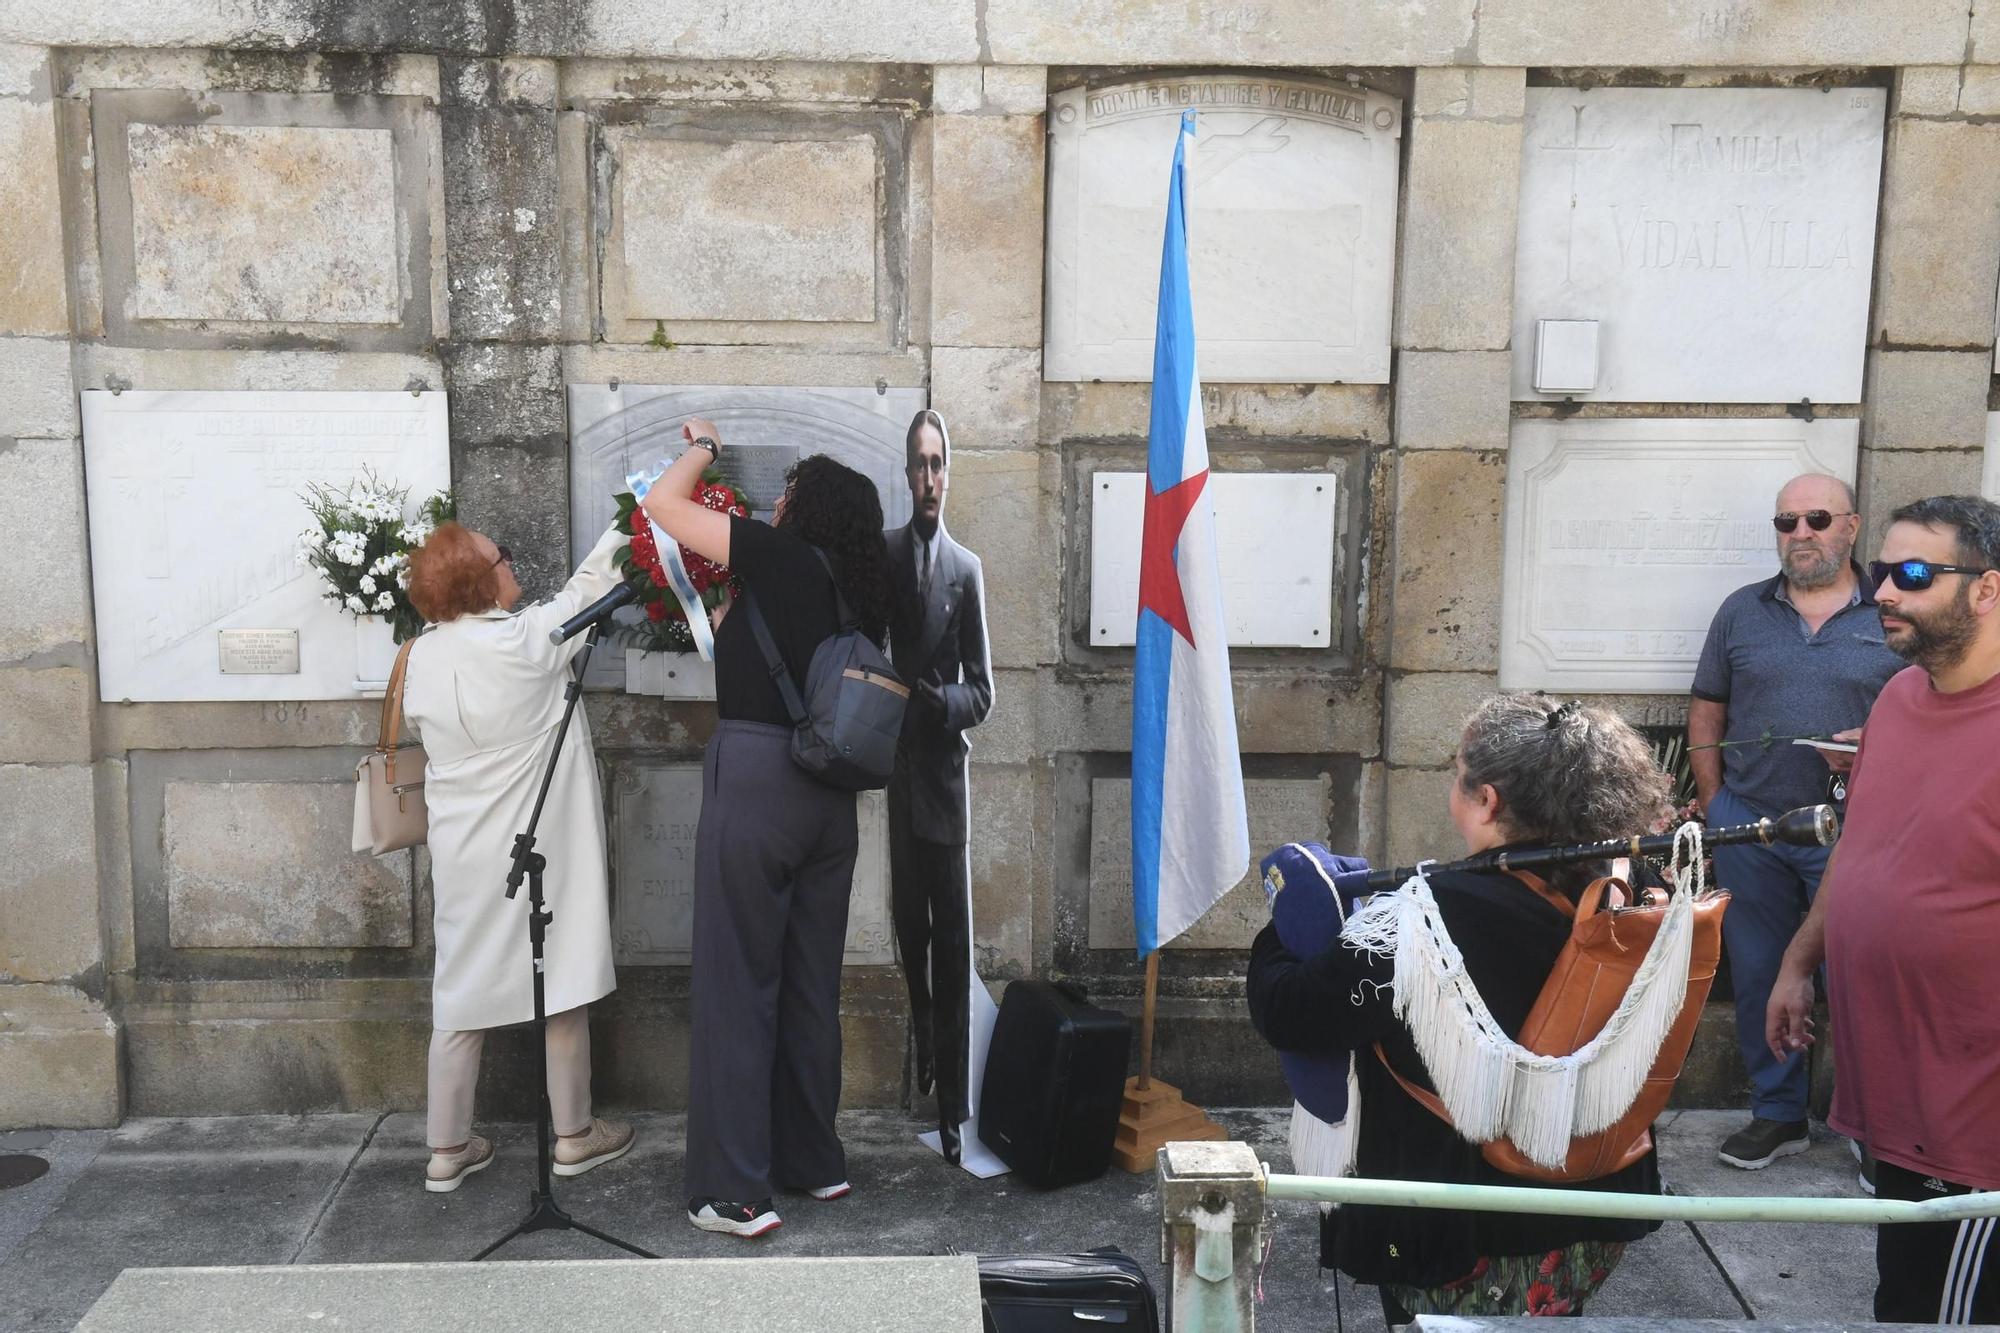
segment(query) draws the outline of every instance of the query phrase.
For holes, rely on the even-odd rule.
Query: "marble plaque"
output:
[[[412,858],[407,852],[373,858],[350,851],[353,782],[171,781],[166,784],[160,830],[167,892],[169,941],[174,948],[333,948],[408,947],[413,943]]]
[[[823,388],[621,385],[569,385],[571,546],[573,559],[580,562],[616,514],[615,500],[630,472],[678,455],[683,445],[679,427],[691,415],[713,420],[721,434],[725,458],[759,513],[767,516],[781,494],[783,469],[802,457],[823,453],[871,478],[878,488],[887,527],[908,523],[911,506],[904,474],[905,436],[909,420],[928,403],[922,388]],[[616,654],[600,654],[590,669],[591,682],[614,687],[623,683],[623,664]]]
[[[1988,413],[1983,460],[1981,494],[1986,498],[2000,502],[2000,413]]]
[[[615,780],[612,804],[613,848],[613,934],[618,964],[686,966],[691,960],[695,844],[701,806],[702,772],[698,765],[634,765],[623,769]],[[860,847],[854,874],[844,961],[851,965],[881,965],[895,962],[889,902],[886,801],[882,792],[862,793],[858,808]]]
[[[410,487],[415,500],[451,485],[445,395],[435,392],[127,392],[82,394],[86,484],[101,698],[107,701],[357,699],[356,622],[323,598],[324,581],[296,561],[297,539],[310,521],[298,493],[311,481],[344,487],[365,468]],[[297,630],[299,669],[296,674],[226,674],[220,669],[217,632],[232,629]]]
[[[880,153],[873,135],[858,133],[846,138],[815,141],[672,139],[620,136],[618,188],[626,288],[625,318],[671,321],[872,322],[876,317],[876,250]]]
[[[393,133],[388,128],[335,128],[318,126],[133,124],[127,127],[134,261],[131,316],[148,320],[397,324],[402,308]]]
[[[1181,111],[1191,105],[1201,113],[1189,173],[1190,274],[1200,374],[1208,382],[1387,382],[1402,117],[1401,100],[1366,88],[1242,72],[1161,77],[1061,91],[1050,97],[1045,380],[1150,381],[1167,189]]]
[[[1823,472],[1854,481],[1859,427],[1855,419],[1780,420],[1618,420],[1516,421],[1511,437],[1506,493],[1500,686],[1504,688],[1592,692],[1683,692],[1689,687],[1713,614],[1730,591],[1777,573],[1776,537],[1769,520],[1782,484],[1802,472]]]
[[[1336,480],[1332,473],[1211,473],[1207,486],[1215,518],[1228,642],[1233,647],[1330,647],[1333,639],[1333,566]],[[1131,647],[1136,641],[1139,565],[1141,559],[1146,476],[1137,472],[1100,472],[1092,474],[1090,641],[1091,647]]]
[[[1188,930],[1165,946],[1180,949],[1246,949],[1271,916],[1256,871],[1254,856],[1289,841],[1328,841],[1330,782],[1324,778],[1246,779],[1244,783],[1253,859],[1249,872]],[[1091,805],[1089,947],[1132,950],[1135,946],[1131,890],[1130,779],[1099,778],[1092,781]]]
[[[1887,94],[1882,88],[1791,89],[1678,89],[1529,87],[1526,100],[1513,328],[1513,397],[1532,401],[1537,319],[1599,319],[1601,362],[1596,390],[1575,398],[1607,401],[1852,403],[1861,398]]]

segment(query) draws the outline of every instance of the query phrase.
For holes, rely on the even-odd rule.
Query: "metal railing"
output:
[[[1233,1143],[1169,1143],[1159,1154],[1158,1176],[1162,1213],[1162,1261],[1169,1267],[1171,1333],[1251,1333],[1256,1275],[1264,1244],[1266,1201],[1296,1201],[1693,1222],[1774,1222],[1866,1225],[1951,1221],[2000,1216],[2000,1191],[1920,1200],[1652,1195],[1561,1189],[1271,1174],[1247,1144]]]

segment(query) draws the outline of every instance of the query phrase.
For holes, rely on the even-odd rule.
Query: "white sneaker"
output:
[[[851,1186],[846,1180],[830,1186],[814,1188],[809,1188],[805,1191],[810,1197],[820,1201],[830,1201],[842,1198],[851,1192]]]
[[[442,1193],[455,1191],[466,1177],[489,1166],[495,1157],[492,1142],[473,1134],[462,1148],[453,1153],[433,1152],[426,1167],[424,1188],[429,1192]]]

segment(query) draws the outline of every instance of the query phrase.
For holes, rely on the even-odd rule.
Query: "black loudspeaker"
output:
[[[1107,1169],[1116,1133],[1131,1041],[1130,1022],[1124,1015],[1091,1004],[1078,988],[1023,979],[1009,984],[1003,995],[987,1056],[979,1109],[979,1138],[1024,1182],[1045,1188],[1094,1179]]]

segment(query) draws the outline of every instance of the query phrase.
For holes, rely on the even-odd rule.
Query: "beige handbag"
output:
[[[402,645],[384,695],[376,748],[357,765],[352,842],[353,852],[380,855],[421,844],[427,840],[428,816],[424,793],[426,754],[421,745],[399,744],[405,669],[415,638]]]

